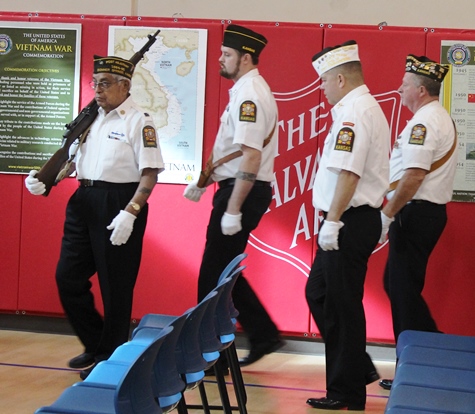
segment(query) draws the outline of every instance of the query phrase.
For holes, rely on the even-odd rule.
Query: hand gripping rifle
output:
[[[85,138],[88,132],[90,127],[97,116],[99,107],[94,98],[87,106],[83,108],[77,117],[65,126],[66,130],[63,135],[61,146],[43,166],[37,174],[36,178],[45,184],[47,190],[43,193],[44,197],[48,195],[52,187],[65,177],[73,160],[74,156],[69,157],[69,148],[76,139],[80,138]],[[136,66],[156,40],[157,35],[160,33],[160,29],[153,35],[148,35],[149,39],[145,45],[128,60]],[[63,168],[67,162],[67,167]]]

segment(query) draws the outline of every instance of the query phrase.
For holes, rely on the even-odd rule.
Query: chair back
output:
[[[222,282],[221,281],[229,277],[233,272],[247,256],[247,253],[244,253],[237,255],[225,268],[222,272],[218,280],[217,286],[218,285]]]
[[[155,340],[145,347],[143,352],[130,366],[122,380],[120,381],[116,390],[115,405],[117,413],[125,413],[144,414],[157,413],[161,412],[157,402],[154,398],[151,379],[153,366],[159,351],[167,336],[173,331],[173,327],[167,327],[157,333]]]
[[[227,284],[231,281],[231,277],[223,280],[221,284],[216,287],[212,292],[216,292],[216,295],[210,300],[203,317],[200,329],[200,346],[205,359],[209,362],[213,362],[219,358],[219,351],[223,348],[216,329],[217,327],[216,321],[217,317],[217,307],[222,295],[226,293]]]
[[[175,355],[178,372],[183,375],[196,373],[205,369],[207,364],[202,355],[200,344],[200,330],[202,320],[210,301],[218,294],[213,290],[195,307],[191,311],[188,315],[185,321],[178,339],[175,351]]]
[[[236,331],[235,321],[234,319],[238,316],[238,312],[234,306],[232,296],[232,292],[235,284],[242,271],[247,267],[245,266],[241,266],[234,270],[228,278],[226,283],[223,283],[223,292],[218,302],[216,309],[216,319],[215,317],[216,331],[219,337],[232,334]]]

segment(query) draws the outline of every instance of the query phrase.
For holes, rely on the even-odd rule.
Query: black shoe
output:
[[[211,367],[204,371],[206,377],[207,376],[215,376],[215,372],[214,367]],[[221,367],[220,369],[222,373],[223,376],[227,376],[231,373],[230,372],[228,367]]]
[[[366,385],[370,384],[380,379],[380,376],[377,371],[373,371],[371,372],[370,372],[365,375],[365,379]]]
[[[80,375],[79,373],[81,379],[84,380],[87,378],[94,368],[95,368],[96,364],[93,365],[85,369],[80,371]]]
[[[90,353],[83,353],[73,358],[68,362],[68,366],[75,369],[85,368],[93,364],[95,360],[94,359],[94,354]]]
[[[257,361],[266,355],[276,351],[282,347],[285,343],[280,338],[276,338],[273,340],[268,342],[262,343],[251,348],[250,352],[249,352],[248,356],[241,359],[239,361],[240,366],[246,366],[251,364]]]
[[[342,401],[334,400],[333,400],[326,397],[322,398],[309,398],[306,403],[314,408],[320,409],[333,410],[338,410],[347,408],[349,410],[363,411],[365,409],[365,405],[354,404],[350,404]]]
[[[391,390],[392,385],[393,381],[392,379],[382,379],[379,383],[379,384],[383,389],[387,390]]]

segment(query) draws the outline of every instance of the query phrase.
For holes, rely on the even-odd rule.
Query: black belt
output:
[[[219,188],[221,188],[234,185],[236,180],[235,178],[230,178],[218,182]],[[257,180],[253,182],[255,187],[260,187],[269,186],[272,184],[269,182]]]
[[[92,187],[108,189],[123,189],[129,187],[136,187],[138,186],[138,182],[123,183],[113,183],[104,181],[96,180],[84,179],[80,179],[78,180],[80,188],[81,187]]]
[[[359,212],[364,212],[374,210],[381,210],[381,207],[372,207],[366,204],[356,207],[349,207],[348,209],[343,212],[342,216],[345,214],[351,214]],[[325,220],[328,213],[329,212],[322,211]]]
[[[425,200],[412,200],[407,203],[409,204],[419,204],[436,205],[440,205],[436,203],[435,203]]]

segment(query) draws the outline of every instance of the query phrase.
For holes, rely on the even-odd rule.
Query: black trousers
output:
[[[68,203],[60,256],[56,272],[56,281],[62,306],[75,332],[84,346],[86,352],[95,354],[97,361],[107,359],[116,348],[128,340],[129,336],[133,292],[141,260],[143,237],[147,220],[148,206],[144,206],[134,223],[134,229],[127,243],[120,246],[111,245],[110,239],[111,231],[106,229],[113,219],[129,202],[136,190],[138,184],[112,184],[111,188],[81,187],[73,194]],[[104,317],[99,313],[95,306],[90,279],[97,272],[104,309]]]
[[[384,288],[390,300],[392,313],[394,336],[396,341],[401,332],[408,329],[435,332],[440,332],[422,295],[422,291],[424,287],[428,260],[444,229],[447,221],[446,206],[422,201],[413,201],[404,207],[395,217],[395,221],[391,224],[389,232],[389,253],[384,275]]]
[[[306,297],[310,310],[325,343],[327,398],[360,405],[366,403],[366,387],[365,374],[376,369],[366,351],[366,320],[362,301],[368,260],[377,243],[381,233],[380,210],[366,206],[350,208],[342,215],[341,220],[344,224],[339,233],[339,250],[325,251],[319,248],[310,272],[306,288]]]
[[[251,232],[255,229],[268,208],[272,199],[272,191],[270,186],[254,186],[245,201],[241,209],[242,217],[242,230],[236,234],[231,236],[223,235],[221,228],[221,219],[225,211],[233,189],[233,185],[221,187],[215,194],[213,200],[213,206],[207,230],[205,247],[199,273],[198,288],[198,301],[202,300],[211,290],[215,288],[220,275],[228,263],[238,255],[244,252]],[[249,339],[251,346],[276,338],[278,334],[278,329],[262,304],[256,294],[242,274],[238,278],[233,290],[233,298],[234,304],[239,313],[238,320]]]

